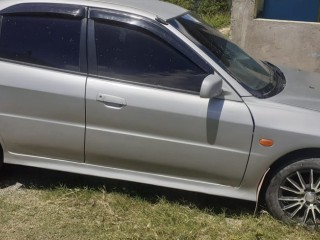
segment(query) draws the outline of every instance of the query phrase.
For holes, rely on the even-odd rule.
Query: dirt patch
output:
[[[18,183],[16,183],[13,185],[9,186],[5,188],[0,189],[0,196],[6,194],[10,194],[10,193],[18,191],[23,185],[23,184],[16,182]]]
[[[230,37],[231,29],[231,27],[229,26],[227,27],[226,27],[219,29],[219,32],[228,37]]]

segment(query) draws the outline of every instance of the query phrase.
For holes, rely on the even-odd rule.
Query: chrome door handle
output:
[[[123,98],[118,97],[110,95],[106,95],[106,94],[99,93],[96,100],[105,104],[106,107],[118,109],[125,107],[127,104],[125,99]]]

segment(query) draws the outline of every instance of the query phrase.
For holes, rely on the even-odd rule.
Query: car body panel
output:
[[[314,148],[319,148],[320,144],[320,127],[319,123],[320,113],[315,111],[295,107],[273,102],[271,102],[267,99],[262,100],[248,97],[244,99],[254,117],[255,127],[253,142],[248,165],[242,186],[250,185],[259,179],[270,166],[279,159],[289,153],[299,150]],[[264,147],[259,144],[259,140],[263,138],[274,140],[274,145],[271,147]]]
[[[1,74],[0,83],[0,132],[6,146],[7,151],[14,153],[62,159],[80,162],[84,162],[84,151],[85,111],[84,100],[86,76],[67,73],[46,69],[41,69],[34,67],[0,61]]]
[[[320,114],[320,94],[319,92],[320,74],[314,73],[304,72],[300,70],[279,66],[286,78],[286,86],[282,92],[270,98],[264,99],[259,99],[252,97],[244,97],[243,99],[248,106],[254,118],[255,124],[255,129],[253,142],[246,177],[250,183],[255,174],[257,179],[266,168],[270,167],[276,160],[287,154],[297,150],[310,149],[319,149],[320,143],[320,126],[319,122]],[[273,147],[263,147],[258,143],[261,138],[272,139],[274,143]]]
[[[303,71],[297,69],[293,69],[286,67],[280,66],[281,71],[282,71],[286,78],[286,86],[284,90],[278,94],[273,97],[269,98],[268,97],[268,101],[280,103],[287,105],[294,106],[311,110],[320,111],[320,73],[315,73]]]
[[[19,165],[42,168],[73,173],[88,175],[107,178],[129,181],[148,184],[197,192],[219,196],[229,197],[242,199],[250,201],[256,201],[256,189],[251,187],[246,188],[242,187],[239,188],[216,184],[200,181],[196,181],[184,178],[171,177],[158,174],[154,174],[142,172],[106,167],[74,162],[66,161],[55,159],[41,158],[33,156],[5,153],[5,163]]]
[[[86,163],[118,168],[162,174],[166,174],[170,176],[182,177],[233,186],[239,186],[247,163],[252,138],[253,122],[249,111],[244,103],[217,99],[203,99],[196,95],[134,85],[101,79],[97,79],[89,77],[87,85],[87,101],[86,159]],[[109,106],[97,100],[97,95],[102,94],[119,97],[125,99],[127,105],[119,109]],[[225,134],[226,130],[234,134]]]

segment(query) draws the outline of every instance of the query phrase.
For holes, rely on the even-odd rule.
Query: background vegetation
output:
[[[216,28],[220,28],[225,27],[230,25],[231,9],[231,1],[229,0],[199,0],[199,5],[197,9],[195,6],[195,1],[193,0],[165,0],[168,2],[175,3],[173,4],[179,5],[187,9],[197,13],[200,17],[208,23]]]

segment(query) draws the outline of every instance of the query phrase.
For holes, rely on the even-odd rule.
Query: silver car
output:
[[[0,5],[0,138],[3,163],[23,165],[138,182],[253,201],[265,201],[269,210],[276,218],[286,221],[294,221],[316,227],[320,221],[320,75],[287,68],[256,60],[185,9],[164,2],[149,0],[86,1],[60,0],[1,0]]]

